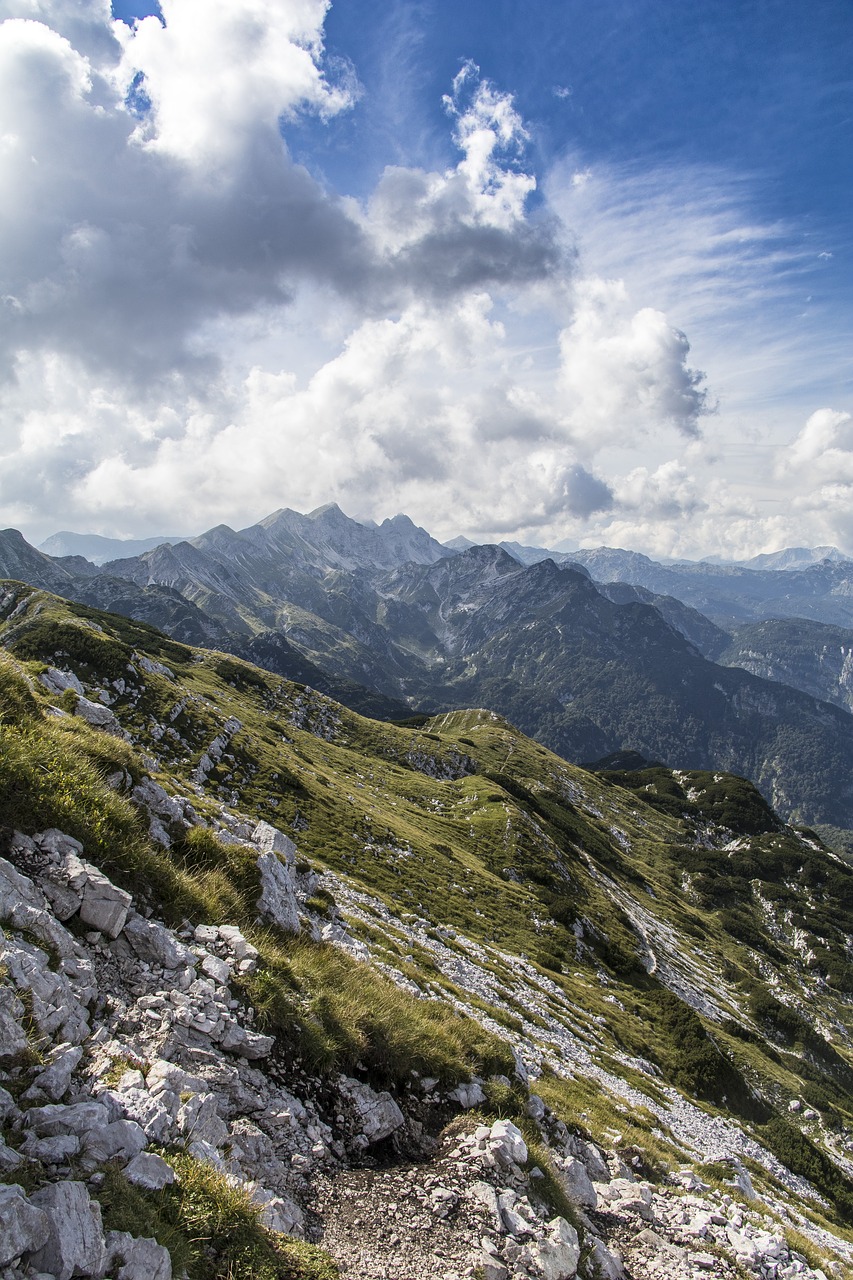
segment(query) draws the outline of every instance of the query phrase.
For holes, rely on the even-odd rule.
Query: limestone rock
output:
[[[550,1221],[545,1238],[529,1246],[535,1263],[544,1280],[569,1280],[576,1275],[580,1254],[577,1232],[564,1218],[560,1217]]]
[[[82,696],[78,696],[75,710],[77,714],[93,727],[116,736],[124,736],[124,733],[114,713],[101,703],[94,702]]]
[[[117,937],[124,927],[132,900],[131,895],[115,885],[95,867],[86,863],[86,877],[80,909],[80,919],[94,929],[105,933],[112,938]]]
[[[64,1181],[43,1186],[31,1196],[31,1203],[43,1211],[48,1219],[49,1229],[46,1241],[30,1259],[30,1263],[35,1271],[48,1272],[58,1280],[71,1280],[72,1275],[97,1276],[103,1273],[105,1253],[100,1206],[91,1200],[85,1184],[77,1181]]]
[[[287,932],[298,933],[300,928],[296,893],[290,868],[283,864],[275,853],[265,852],[258,856],[257,864],[261,881],[261,894],[257,903],[259,913]]]
[[[129,1233],[110,1231],[106,1238],[105,1264],[110,1273],[115,1275],[118,1280],[172,1280],[172,1266],[169,1251],[150,1238],[134,1238]]]
[[[598,1197],[585,1164],[579,1159],[571,1158],[561,1163],[559,1170],[559,1180],[568,1197],[576,1203],[586,1208],[594,1210],[598,1207]]]
[[[489,1132],[488,1141],[489,1150],[499,1163],[506,1167],[513,1163],[520,1165],[525,1163],[528,1157],[528,1149],[520,1131],[512,1122],[505,1120],[498,1120],[493,1123]]]
[[[148,963],[156,964],[168,969],[175,969],[194,964],[196,958],[189,948],[178,941],[171,932],[162,925],[134,913],[130,915],[124,927],[124,935],[139,958]]]
[[[134,1185],[147,1190],[159,1190],[175,1181],[175,1173],[169,1164],[154,1152],[141,1152],[130,1161],[124,1171],[124,1176]]]
[[[50,1230],[50,1223],[47,1213],[27,1200],[20,1185],[0,1185],[0,1266],[6,1266],[22,1254],[40,1249],[47,1241]]]
[[[252,834],[252,842],[260,849],[262,853],[276,855],[290,868],[294,865],[296,853],[296,847],[292,840],[286,835],[266,821],[259,821]]]
[[[338,1082],[340,1091],[351,1104],[356,1114],[360,1135],[368,1145],[380,1141],[389,1136],[404,1123],[404,1117],[399,1107],[390,1094],[384,1091],[377,1093],[367,1085],[348,1077],[341,1077]]]

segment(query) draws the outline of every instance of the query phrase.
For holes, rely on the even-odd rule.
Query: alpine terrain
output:
[[[603,774],[577,768],[488,709],[446,710],[431,717],[370,720],[304,683],[19,581],[0,584],[0,1275],[6,1280],[58,1277],[450,1280],[696,1277],[826,1280],[850,1275],[853,1252],[852,870],[809,830],[786,825],[750,783],[721,771],[662,765]],[[493,548],[385,578],[386,601],[399,600],[414,650],[418,617],[426,671],[432,636],[441,636],[461,686],[470,651],[502,660],[498,613],[515,611],[520,634],[537,632],[522,589]],[[549,566],[539,590],[565,634],[572,616],[619,618],[584,576]],[[452,594],[465,574],[502,585],[485,617]],[[656,638],[662,624],[646,605],[629,604],[627,614]]]

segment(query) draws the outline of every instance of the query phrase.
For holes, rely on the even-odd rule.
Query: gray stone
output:
[[[291,870],[281,862],[276,854],[268,852],[259,855],[257,863],[261,884],[261,894],[257,902],[258,912],[278,927],[288,932],[298,933],[300,928],[297,899]]]
[[[75,712],[91,726],[116,736],[124,736],[123,731],[114,713],[101,703],[93,702],[83,696],[78,696]]]
[[[468,1083],[462,1083],[448,1093],[449,1100],[456,1101],[464,1110],[470,1110],[486,1101],[486,1095],[479,1081],[474,1080]]]
[[[18,1113],[18,1108],[12,1095],[5,1089],[0,1086],[0,1121],[4,1121]]]
[[[133,1158],[124,1170],[124,1175],[129,1182],[144,1189],[151,1190],[159,1190],[175,1181],[175,1173],[169,1164],[157,1154],[149,1152],[142,1152]]]
[[[507,1120],[497,1120],[491,1127],[487,1141],[489,1150],[498,1162],[506,1167],[513,1163],[520,1165],[525,1163],[528,1157],[528,1150],[520,1130],[511,1122]]]
[[[94,1129],[108,1125],[114,1118],[112,1107],[102,1102],[91,1101],[68,1106],[57,1104],[30,1109],[25,1115],[25,1124],[41,1137],[47,1137],[70,1133],[82,1136]]]
[[[132,899],[130,894],[116,886],[101,872],[90,864],[86,864],[87,873],[80,910],[80,918],[85,923],[113,938],[117,937],[125,926]]]
[[[169,1140],[174,1118],[162,1103],[143,1088],[131,1087],[114,1091],[113,1095],[118,1102],[127,1118],[135,1121],[140,1125],[149,1141],[163,1143]],[[141,1072],[132,1074],[142,1081]]]
[[[57,695],[71,689],[80,696],[84,696],[84,689],[78,677],[72,671],[64,671],[50,666],[46,671],[40,674],[38,679],[49,692]]]
[[[245,1029],[235,1022],[230,1024],[219,1042],[222,1048],[249,1059],[256,1060],[269,1055],[275,1042],[273,1037]]]
[[[181,943],[163,926],[153,921],[147,920],[139,914],[134,913],[129,916],[124,927],[124,935],[139,958],[145,962],[159,965],[169,969],[176,969],[189,965],[194,965],[196,958],[189,948]]]
[[[219,1147],[227,1141],[229,1135],[227,1126],[218,1114],[216,1106],[216,1096],[212,1093],[191,1095],[181,1106],[178,1113],[177,1122],[180,1130],[188,1140],[202,1140],[208,1142],[213,1146]]]
[[[271,824],[265,821],[259,821],[252,834],[252,841],[263,853],[277,855],[289,868],[294,865],[297,850],[295,845],[291,839]]]
[[[377,1093],[367,1085],[348,1077],[342,1076],[339,1080],[338,1085],[341,1093],[352,1105],[355,1111],[360,1135],[370,1144],[382,1140],[391,1134],[404,1123],[404,1117],[399,1107],[390,1094],[384,1091]]]
[[[544,1280],[569,1280],[576,1275],[580,1254],[580,1248],[576,1231],[564,1218],[560,1217],[550,1221],[546,1237],[528,1247]]]
[[[98,1276],[104,1272],[104,1242],[100,1206],[91,1201],[86,1187],[82,1182],[66,1181],[46,1185],[32,1195],[31,1203],[44,1211],[49,1221],[49,1230],[46,1241],[28,1260],[35,1271],[47,1271],[59,1280],[71,1280],[72,1276]]]
[[[169,1251],[150,1238],[134,1238],[129,1233],[112,1231],[106,1236],[105,1267],[120,1280],[172,1280],[172,1266]]]
[[[596,1239],[588,1255],[588,1267],[592,1274],[596,1276],[598,1280],[621,1280],[625,1273],[621,1259],[618,1253],[607,1248],[601,1240]]]
[[[28,1159],[39,1161],[45,1164],[62,1164],[79,1153],[81,1144],[80,1138],[75,1134],[63,1134],[41,1138],[31,1132],[26,1135],[21,1148],[23,1155]]]
[[[571,1158],[561,1163],[559,1170],[559,1180],[568,1197],[576,1203],[586,1208],[594,1210],[598,1207],[598,1196],[590,1178],[585,1164],[579,1159]]]
[[[486,1209],[492,1227],[501,1232],[503,1231],[503,1223],[500,1206],[495,1188],[489,1183],[484,1181],[478,1181],[473,1183],[468,1187],[467,1194]]]
[[[201,966],[202,971],[220,985],[227,985],[231,979],[231,972],[230,967],[226,961],[215,956],[207,955],[202,959]]]
[[[80,1061],[83,1051],[81,1047],[63,1043],[50,1053],[48,1066],[37,1075],[33,1083],[35,1088],[46,1094],[57,1102],[64,1096],[70,1086],[72,1075]]]
[[[21,1023],[25,1013],[25,1007],[10,988],[2,987],[0,991],[0,1060],[15,1057],[26,1050],[29,1045],[28,1037]]]
[[[0,1136],[0,1173],[5,1174],[13,1171],[22,1163],[23,1157],[19,1155],[17,1151],[7,1145],[4,1140]]]
[[[16,1184],[0,1185],[0,1266],[6,1266],[21,1255],[41,1248],[47,1241],[50,1229],[50,1222],[46,1213],[28,1201],[22,1188]]]
[[[146,1136],[141,1127],[134,1121],[121,1119],[87,1132],[83,1142],[83,1152],[88,1168],[113,1160],[125,1162],[130,1160],[143,1150],[146,1144]]]

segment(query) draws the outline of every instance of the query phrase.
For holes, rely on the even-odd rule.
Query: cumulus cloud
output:
[[[330,66],[323,47],[327,0],[163,0],[161,15],[129,25],[113,22],[106,0],[0,0],[0,376],[0,495],[6,518],[40,537],[60,523],[126,533],[247,522],[284,503],[307,509],[334,497],[356,512],[405,510],[440,533],[488,537],[528,530],[544,542],[593,528],[610,537],[666,527],[671,538],[726,506],[724,492],[692,474],[687,455],[708,406],[702,376],[692,368],[688,341],[658,299],[651,306],[639,271],[625,278],[579,256],[560,202],[537,190],[526,125],[511,94],[463,64],[445,100],[449,144],[446,164],[428,168],[388,166],[364,201],[342,197],[294,161],[286,143],[296,120],[307,112],[325,122],[355,107],[360,91],[352,68]],[[597,189],[595,172],[576,172],[575,195],[590,202]],[[652,440],[662,455],[638,468],[635,450]],[[843,424],[834,423],[830,448],[846,449]]]
[[[706,407],[706,394],[701,385],[705,375],[688,367],[689,344],[685,335],[671,326],[663,313],[648,307],[633,312],[623,281],[592,278],[579,281],[576,290],[577,303],[574,318],[560,336],[562,360],[560,383],[565,411],[579,435],[600,447],[604,442],[618,442],[668,423],[690,438],[698,435],[700,418]]]

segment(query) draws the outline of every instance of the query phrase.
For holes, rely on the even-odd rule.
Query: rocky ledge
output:
[[[235,980],[255,967],[259,953],[237,926],[211,922],[168,928],[88,860],[80,842],[53,829],[29,837],[16,832],[0,862],[0,1277],[4,1280],[68,1280],[75,1276],[165,1280],[180,1273],[164,1243],[105,1226],[104,1186],[118,1175],[131,1189],[166,1195],[194,1166],[210,1170],[248,1203],[270,1237],[320,1242],[347,1280],[508,1280],[508,1276],[540,1280],[753,1276],[758,1280],[829,1280],[789,1245],[778,1224],[755,1200],[746,1170],[734,1164],[731,1192],[709,1188],[690,1170],[651,1183],[640,1166],[569,1131],[526,1086],[526,1123],[537,1136],[538,1157],[514,1122],[483,1115],[487,1082],[475,1078],[441,1090],[437,1081],[415,1077],[396,1097],[355,1076],[311,1078],[255,1025],[256,1015]],[[254,852],[261,887],[257,916],[284,933],[321,928],[307,905],[317,877],[297,867],[292,841],[271,826],[234,823],[239,841]]]

